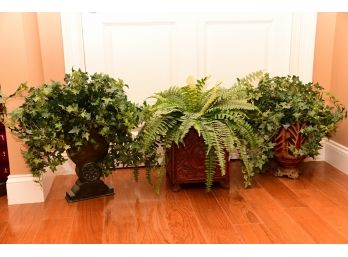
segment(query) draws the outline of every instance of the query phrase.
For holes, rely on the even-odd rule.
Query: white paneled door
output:
[[[85,13],[74,17],[62,14],[63,35],[65,52],[66,70],[71,70],[71,66],[78,66],[90,72],[105,72],[116,78],[122,78],[129,86],[127,93],[130,99],[139,103],[154,93],[167,88],[171,85],[183,85],[189,75],[199,78],[209,75],[211,84],[221,81],[224,86],[231,86],[237,78],[257,70],[265,70],[274,75],[284,75],[290,73],[297,73],[306,79],[311,79],[311,67],[300,69],[304,65],[312,65],[313,57],[315,26],[315,15],[303,16],[290,13],[255,13],[251,14],[233,13],[204,13],[148,14],[121,14]],[[74,42],[69,41],[69,36],[74,30],[70,24],[75,24]],[[73,51],[68,48],[76,48],[76,39],[80,44],[80,48]],[[79,59],[75,54],[82,49],[83,54]],[[301,70],[307,70],[305,74],[301,74]]]

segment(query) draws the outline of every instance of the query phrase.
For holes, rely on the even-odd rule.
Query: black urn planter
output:
[[[91,132],[91,141],[94,141],[95,143],[88,142],[90,143],[80,147],[78,151],[74,149],[69,149],[67,153],[69,157],[76,165],[75,171],[78,177],[78,179],[73,186],[70,191],[66,193],[66,201],[71,202],[80,201],[103,196],[107,196],[114,195],[114,189],[110,186],[106,184],[100,179],[102,175],[102,170],[99,164],[106,156],[108,153],[109,144],[107,142],[102,136],[95,132]]]

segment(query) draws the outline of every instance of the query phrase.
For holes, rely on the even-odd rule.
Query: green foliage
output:
[[[250,124],[256,131],[260,140],[259,155],[264,159],[270,159],[273,155],[273,146],[272,139],[278,132],[282,125],[290,125],[298,122],[305,125],[301,132],[304,134],[305,140],[300,149],[293,148],[289,150],[295,155],[307,156],[314,157],[318,154],[321,147],[320,142],[324,137],[329,137],[335,130],[339,121],[347,117],[347,112],[344,106],[337,101],[334,96],[327,92],[317,83],[303,83],[298,76],[278,76],[272,77],[267,73],[257,72],[258,76],[254,76],[251,80],[245,79],[240,82],[247,90],[250,102],[256,105],[262,113],[258,115],[250,115]]]
[[[205,169],[206,167],[206,187],[207,191],[211,190],[215,168],[217,164],[221,169],[223,176],[225,172],[225,160],[224,155],[225,151],[229,153],[236,151],[242,152],[241,157],[244,164],[245,182],[245,186],[250,185],[253,174],[253,165],[246,151],[247,147],[255,145],[256,139],[252,128],[246,121],[246,112],[255,112],[257,108],[251,104],[247,102],[246,93],[242,88],[238,87],[225,89],[217,85],[208,90],[205,89],[207,78],[205,77],[182,87],[174,86],[153,96],[157,102],[147,109],[148,114],[145,119],[145,123],[139,134],[139,142],[143,150],[147,160],[147,166],[155,165],[162,167],[164,162],[158,163],[159,152],[157,148],[161,147],[165,150],[170,148],[173,142],[178,145],[182,143],[184,138],[191,128],[194,128],[198,133],[204,139],[206,152]],[[164,172],[162,168],[162,173],[158,176],[163,176]],[[160,155],[162,160],[165,158]]]
[[[265,165],[267,165],[269,160],[273,157],[273,152],[272,150],[274,146],[272,139],[274,132],[278,130],[278,125],[275,125],[274,122],[275,117],[270,112],[254,111],[246,111],[246,119],[248,123],[252,129],[255,135],[255,143],[253,146],[249,146],[240,151],[239,155],[241,156],[245,155],[249,157],[250,163],[256,173],[264,169]],[[264,77],[264,73],[261,71],[257,71],[249,74],[242,78],[237,78],[237,81],[234,86],[235,90],[239,90],[238,91],[240,95],[239,97],[247,99],[248,102],[254,104],[255,100],[258,96],[255,89],[258,85],[259,81]]]
[[[141,109],[127,99],[124,89],[127,85],[120,79],[114,79],[105,74],[97,73],[91,75],[80,70],[72,70],[71,74],[66,74],[63,84],[54,80],[51,83],[29,88],[23,104],[18,108],[9,113],[7,124],[13,133],[27,145],[27,149],[23,150],[23,155],[34,176],[39,178],[48,168],[55,172],[57,166],[65,161],[63,154],[66,150],[71,148],[76,150],[90,141],[90,132],[93,130],[104,136],[109,144],[109,154],[101,164],[104,175],[108,175],[118,164],[133,165],[133,159],[131,154],[136,151],[130,131],[139,123]]]
[[[16,90],[14,93],[9,96],[7,96],[3,93],[1,89],[1,84],[0,87],[0,122],[4,123],[5,122],[5,118],[7,115],[7,110],[6,101],[10,99],[18,96],[22,96],[23,92],[25,92],[28,88],[27,84],[26,83],[22,83]]]

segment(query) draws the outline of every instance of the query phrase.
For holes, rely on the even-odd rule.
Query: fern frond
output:
[[[252,178],[254,175],[253,169],[253,165],[251,161],[249,159],[246,146],[242,144],[238,139],[236,142],[239,155],[243,163],[242,171],[244,175],[243,177],[244,179],[244,183],[245,187],[247,187],[251,185]]]
[[[200,138],[201,135],[201,132],[203,128],[202,125],[201,120],[195,120],[193,124],[193,127],[197,132]]]
[[[203,93],[203,90],[201,86],[196,84],[192,84],[194,85],[188,85],[182,88],[182,97],[185,103],[185,108],[186,112],[196,112],[202,109],[202,101],[201,101]]]
[[[212,149],[215,153],[216,157],[218,161],[218,164],[220,167],[222,175],[225,175],[225,156],[223,139],[223,135],[220,134],[221,131],[219,129],[220,122],[216,121],[213,121],[212,124],[213,132],[211,137],[213,138],[213,143],[211,146]]]
[[[218,114],[214,117],[219,120],[227,120],[231,122],[226,122],[227,125],[237,132],[240,138],[243,138],[247,140],[251,145],[255,145],[256,144],[256,140],[253,128],[251,126],[246,120],[245,122],[245,118],[240,116],[239,114],[229,114],[223,113],[225,114]]]
[[[151,164],[149,160],[145,160],[145,165],[146,169],[145,173],[146,179],[150,185],[152,185],[151,170],[152,169]]]
[[[193,113],[189,113],[181,117],[181,124],[178,130],[179,130],[179,133],[176,135],[178,136],[174,142],[177,144],[180,142],[183,142],[183,140],[186,135],[189,131],[191,127],[193,127],[194,124],[197,119],[198,114]]]
[[[258,83],[262,78],[265,74],[262,70],[260,70],[258,71],[252,72],[242,78],[237,78],[237,83],[236,81],[235,86],[242,85],[246,85],[251,86],[249,85],[253,86],[253,83]]]
[[[168,148],[171,147],[172,143],[175,142],[179,142],[180,140],[179,141],[180,134],[181,132],[179,128],[181,125],[180,121],[179,123],[178,121],[169,131],[168,129],[167,135],[164,137],[162,145],[164,148]]]
[[[181,87],[175,86],[171,86],[169,89],[161,91],[162,92],[157,93],[153,96],[150,98],[154,98],[158,100],[159,101],[163,101],[161,100],[167,99],[174,96],[180,96],[181,92]]]
[[[159,166],[155,168],[156,178],[156,180],[155,191],[158,196],[160,192],[160,188],[165,177],[166,173],[165,165],[166,161],[165,159],[165,155],[164,154],[162,161],[159,165]]]
[[[153,119],[147,121],[144,126],[140,132],[140,136],[143,147],[145,151],[148,151],[153,144],[157,142],[159,136],[163,136],[167,134],[168,130],[173,127],[176,123],[175,119],[174,121],[170,116],[161,117],[163,116],[155,116],[151,118]]]
[[[164,99],[159,100],[152,106],[152,110],[153,112],[157,112],[163,110],[167,110],[165,111],[172,110],[178,110],[182,111],[185,110],[186,103],[185,102],[180,95],[170,95],[166,98],[162,98]]]
[[[201,79],[196,81],[196,85],[199,90],[199,91],[203,91],[204,89],[205,84],[206,86],[206,81],[207,81],[209,77],[205,76],[207,77],[205,77]]]
[[[137,183],[139,179],[139,167],[137,163],[136,163],[134,167],[133,175],[134,177],[134,179]]]
[[[205,165],[206,181],[205,183],[206,187],[206,191],[210,192],[213,184],[213,180],[215,172],[216,164],[216,158],[215,153],[214,151],[210,151],[206,154],[205,161]]]
[[[201,129],[202,127],[201,133],[204,140],[206,147],[207,145],[206,154],[208,154],[209,153],[213,144],[213,138],[212,136],[214,132],[213,129],[212,125],[212,121],[206,120],[202,119],[204,120],[201,120]]]
[[[250,110],[248,111],[257,110],[257,107],[249,103],[248,103],[244,100],[226,100],[228,101],[221,102],[207,110],[207,113],[216,112],[220,113],[222,111],[226,112],[227,111]]]
[[[202,116],[212,105],[217,99],[218,97],[218,92],[219,88],[220,87],[216,86],[214,87],[206,92],[207,93],[203,94],[202,100],[202,104],[203,106],[200,112]]]
[[[223,147],[223,149],[230,153],[234,150],[235,140],[236,135],[233,130],[232,131],[228,125],[227,125],[225,121],[217,121],[213,123],[213,126],[215,130],[215,134],[216,132],[218,134],[220,139],[219,138],[220,143]]]

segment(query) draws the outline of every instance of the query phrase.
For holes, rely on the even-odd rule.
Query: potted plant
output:
[[[12,132],[26,144],[27,148],[23,151],[23,155],[34,177],[40,180],[41,176],[48,169],[55,171],[58,165],[62,164],[65,160],[63,153],[67,152],[68,156],[75,162],[78,179],[66,197],[67,201],[75,201],[105,195],[110,195],[114,193],[114,189],[105,184],[100,178],[108,175],[120,164],[128,165],[132,164],[133,160],[129,153],[133,151],[131,129],[137,125],[139,118],[140,108],[128,100],[124,90],[126,86],[122,80],[112,78],[105,74],[99,73],[89,74],[80,70],[74,70],[69,74],[65,75],[64,84],[56,81],[36,87],[29,88],[23,83],[17,92],[26,92],[23,104],[16,109],[9,113],[7,123]]]
[[[292,178],[296,178],[300,175],[297,165],[308,156],[313,158],[319,154],[319,150],[323,147],[320,143],[324,137],[330,137],[335,130],[339,121],[347,117],[347,112],[344,106],[336,100],[334,96],[327,92],[317,83],[303,83],[298,76],[277,76],[271,77],[267,72],[258,76],[258,82],[256,86],[249,82],[244,84],[247,89],[250,101],[258,107],[262,115],[251,116],[251,123],[258,135],[264,139],[263,150],[263,155],[270,159],[274,157],[279,167],[273,171],[275,175],[280,176],[284,175]]]
[[[146,109],[145,122],[138,135],[138,140],[144,153],[147,167],[157,164],[159,180],[161,182],[166,172],[175,190],[179,190],[181,183],[206,182],[206,191],[210,191],[214,180],[222,180],[225,187],[230,184],[223,180],[229,175],[226,169],[229,160],[227,156],[237,150],[243,162],[243,167],[245,186],[250,186],[253,174],[253,163],[248,152],[249,147],[255,145],[256,139],[252,128],[246,120],[246,111],[257,111],[255,106],[247,102],[244,92],[240,86],[227,89],[223,88],[218,84],[206,90],[207,77],[199,80],[188,79],[187,85],[181,87],[173,86],[168,89],[158,93],[152,97],[157,101]],[[148,169],[148,177],[150,177],[150,169]],[[164,151],[159,151],[160,147]],[[159,156],[161,161],[157,161]]]

